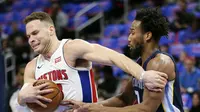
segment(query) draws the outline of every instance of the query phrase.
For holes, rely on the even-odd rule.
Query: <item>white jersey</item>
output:
[[[63,39],[60,44],[57,50],[54,52],[49,61],[47,60],[41,55],[38,56],[37,59],[35,74],[35,78],[36,80],[43,79],[47,79],[52,81],[57,84],[62,91],[64,95],[64,100],[71,99],[78,101],[89,102],[97,102],[97,92],[95,84],[94,77],[92,71],[92,63],[89,68],[75,68],[68,65],[64,57],[64,52],[63,54],[64,48],[64,44],[66,43],[67,45],[67,39]]]

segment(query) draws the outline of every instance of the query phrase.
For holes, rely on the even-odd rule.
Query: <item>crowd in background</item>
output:
[[[94,39],[90,36],[91,29],[98,29],[98,24],[91,25],[91,28],[85,30],[82,34],[83,37],[90,42],[98,43],[122,53],[131,58],[135,61],[137,56],[131,54],[126,42],[128,37],[129,29],[131,23],[134,19],[134,15],[136,10],[140,8],[149,7],[161,7],[163,15],[167,17],[170,24],[170,30],[168,38],[163,37],[159,44],[160,46],[160,50],[166,52],[170,53],[170,46],[180,44],[184,46],[192,44],[200,44],[200,1],[196,0],[129,0],[129,14],[125,23],[123,18],[124,14],[123,9],[124,9],[123,0],[101,0],[104,1],[109,1],[112,7],[104,12],[105,18],[105,29],[103,33],[103,37],[99,37]],[[9,86],[7,89],[7,103],[5,104],[7,107],[7,112],[12,112],[13,108],[12,107],[12,101],[17,97],[16,94],[23,84],[23,75],[25,66],[27,62],[28,62],[37,55],[31,49],[28,44],[25,32],[25,28],[22,22],[22,19],[14,21],[9,19],[9,14],[7,21],[0,22],[0,37],[2,48],[4,55],[11,52],[15,55],[16,61],[16,72],[14,84],[12,83],[13,81],[11,77],[8,77]],[[182,51],[176,51],[181,53],[177,55],[173,55],[175,59],[177,71],[180,79],[181,90],[184,108],[186,111],[195,112],[200,112],[200,57],[198,56],[192,55],[183,49]],[[71,26],[72,19],[74,15],[71,10],[67,11],[63,8],[64,4],[74,4],[83,4],[93,2],[102,2],[99,0],[40,0],[45,3],[39,9],[35,7],[32,11],[44,11],[50,14],[54,22],[56,29],[57,35],[59,39],[68,38],[74,39],[74,30],[75,28]],[[93,70],[98,90],[99,99],[100,101],[111,97],[122,92],[128,81],[131,77],[122,71],[115,67],[104,66],[96,64],[93,64]],[[2,20],[1,15],[11,13],[15,3],[18,0],[7,0],[0,2],[0,21]],[[90,14],[86,16],[89,18],[94,16]],[[31,3],[38,0],[30,0]]]

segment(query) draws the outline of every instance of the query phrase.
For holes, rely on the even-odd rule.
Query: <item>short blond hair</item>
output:
[[[26,18],[22,21],[26,24],[34,20],[38,20],[47,22],[53,25],[54,25],[53,21],[49,15],[50,14],[48,14],[44,12],[34,12],[32,13],[26,17]]]

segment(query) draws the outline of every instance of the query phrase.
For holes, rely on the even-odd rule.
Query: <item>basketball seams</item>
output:
[[[55,87],[50,87],[48,86],[43,89],[52,89],[57,90],[56,96],[55,94],[52,98],[49,98],[53,100],[61,91],[59,91],[61,90]],[[33,84],[33,86],[37,86],[41,85],[45,83],[49,83],[50,84],[52,82],[48,81],[50,82],[46,82],[46,80],[45,80],[41,82],[37,82]],[[56,84],[56,86],[57,86],[57,85]]]
[[[55,106],[51,107],[51,110],[55,110],[57,106],[58,108],[59,104],[58,102],[62,101],[62,99],[63,95],[59,93],[62,93],[58,86],[58,85],[51,81],[47,80],[39,80],[37,81],[32,85],[35,86],[39,86],[46,83],[48,84],[47,86],[41,89],[41,90],[48,89],[53,89],[54,91],[52,93],[48,94],[49,93],[45,94],[41,94],[42,96],[47,97],[53,101],[56,100],[56,102],[52,103],[54,102],[50,103],[42,101],[43,103],[49,105],[49,106],[53,104]],[[49,109],[44,110],[43,108],[39,108],[38,105],[39,104],[34,103],[31,103],[27,104],[29,108],[30,108],[35,111],[39,110],[37,111],[49,112]]]

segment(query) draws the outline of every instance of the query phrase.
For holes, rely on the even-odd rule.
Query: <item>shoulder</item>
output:
[[[75,59],[80,58],[82,54],[85,54],[83,53],[88,52],[89,48],[91,48],[91,44],[88,43],[88,42],[81,39],[75,39],[73,40],[68,40],[64,45],[64,53],[68,58]]]
[[[86,41],[81,39],[72,39],[74,40],[69,39],[66,45],[70,46],[75,45],[85,44],[89,44],[90,43]]]
[[[34,77],[35,73],[36,63],[37,58],[35,58],[32,60],[26,65],[24,75],[24,83],[31,82],[32,82],[36,79]]]
[[[64,47],[65,51],[69,50],[73,52],[78,52],[76,51],[82,52],[86,51],[93,47],[94,44],[92,44],[84,40],[80,39],[75,39],[73,40],[67,40],[69,41],[65,43]],[[70,50],[71,49],[73,50]]]
[[[37,57],[33,59],[29,62],[27,64],[25,68],[25,72],[27,71],[31,72],[29,71],[35,71],[35,70],[37,59],[38,55]]]
[[[34,67],[36,65],[37,59],[39,56],[36,57],[29,62],[27,63],[26,67]]]
[[[84,42],[86,41],[79,39],[75,39],[73,40],[69,39],[64,45],[65,48],[72,47],[76,46],[83,43]]]
[[[168,75],[169,79],[169,80],[173,80],[174,79],[176,74],[175,73],[175,65],[172,59],[168,56],[164,54],[158,54],[154,57],[156,58],[151,59],[147,66],[147,70],[154,70],[166,73]]]

